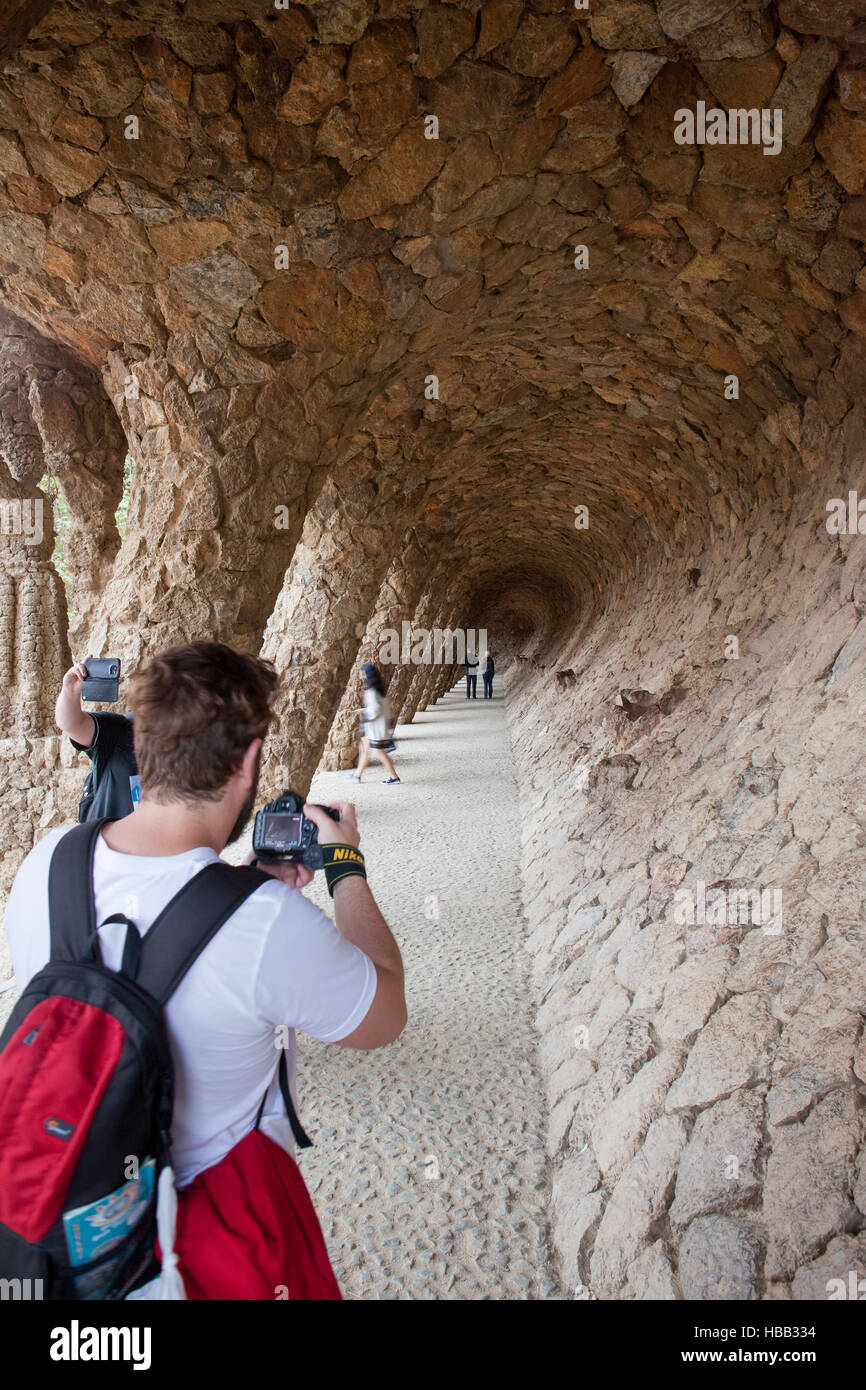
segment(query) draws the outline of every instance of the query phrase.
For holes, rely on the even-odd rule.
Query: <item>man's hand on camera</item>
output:
[[[357,824],[354,805],[350,803],[330,803],[330,809],[340,811],[340,821],[335,821],[315,804],[304,802],[303,813],[308,819],[314,822],[318,829],[318,840],[321,845],[334,844],[349,845],[355,848],[359,848],[360,834]]]
[[[289,861],[275,861],[271,863],[265,863],[258,860],[254,851],[250,850],[243,863],[249,865],[254,864],[260,869],[284,883],[288,886],[301,889],[313,880],[314,874],[312,870],[301,864],[296,864]]]
[[[302,864],[296,864],[289,861],[274,861],[273,863],[267,864],[259,862],[258,867],[287,885],[300,890],[311,882],[314,877],[314,871]]]

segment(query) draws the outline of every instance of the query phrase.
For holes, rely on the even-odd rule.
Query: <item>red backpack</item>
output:
[[[19,1294],[63,1300],[122,1299],[160,1272],[155,1255],[157,1185],[161,1171],[170,1161],[173,1072],[164,1012],[168,1000],[213,936],[247,897],[272,879],[260,870],[218,862],[207,865],[169,902],[143,937],[127,917],[116,913],[105,921],[127,923],[121,970],[115,972],[102,963],[93,895],[93,856],[105,819],[79,824],[58,840],[49,868],[50,960],[27,985],[0,1038],[0,1276]],[[301,1148],[311,1144],[298,1121],[289,1092],[284,1051],[279,1060],[281,1089],[294,1135]]]

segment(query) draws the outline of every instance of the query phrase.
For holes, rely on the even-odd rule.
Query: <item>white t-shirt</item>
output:
[[[291,1153],[293,1142],[276,1075],[280,1043],[286,1042],[290,1079],[294,1073],[296,1028],[326,1043],[342,1040],[360,1024],[371,1006],[377,986],[376,967],[363,951],[345,939],[330,918],[298,892],[275,879],[257,889],[217,932],[167,1003],[166,1016],[175,1074],[175,1100],[171,1151],[177,1182],[181,1187],[225,1156],[253,1127],[262,1096],[268,1091],[261,1129]],[[164,906],[198,870],[219,857],[207,846],[169,857],[130,856],[111,849],[100,834],[93,863],[97,923],[120,911],[146,933]],[[68,827],[61,827],[40,840],[21,865],[10,892],[5,924],[19,991],[49,960],[48,864],[55,844]],[[112,922],[99,930],[104,963],[112,969],[120,968],[126,925]]]
[[[371,740],[380,742],[388,739],[391,732],[391,712],[389,699],[387,695],[382,695],[373,688],[366,688],[363,697],[364,719],[364,734]]]

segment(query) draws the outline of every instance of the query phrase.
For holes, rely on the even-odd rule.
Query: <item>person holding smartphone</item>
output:
[[[55,720],[61,731],[68,736],[76,750],[86,754],[92,765],[79,803],[78,820],[82,822],[103,817],[125,817],[135,808],[140,798],[139,777],[134,748],[132,716],[108,712],[88,713],[82,709],[82,684],[87,675],[86,663],[78,662],[65,673],[55,709]]]

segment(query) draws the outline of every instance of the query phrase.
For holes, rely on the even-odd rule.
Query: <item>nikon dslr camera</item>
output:
[[[318,840],[318,829],[314,822],[303,815],[304,798],[291,791],[286,791],[265,806],[256,816],[253,834],[253,849],[257,859],[263,863],[270,863],[279,860],[302,864],[314,871],[323,868],[323,855]],[[336,822],[341,818],[338,811],[325,806],[319,806]]]

